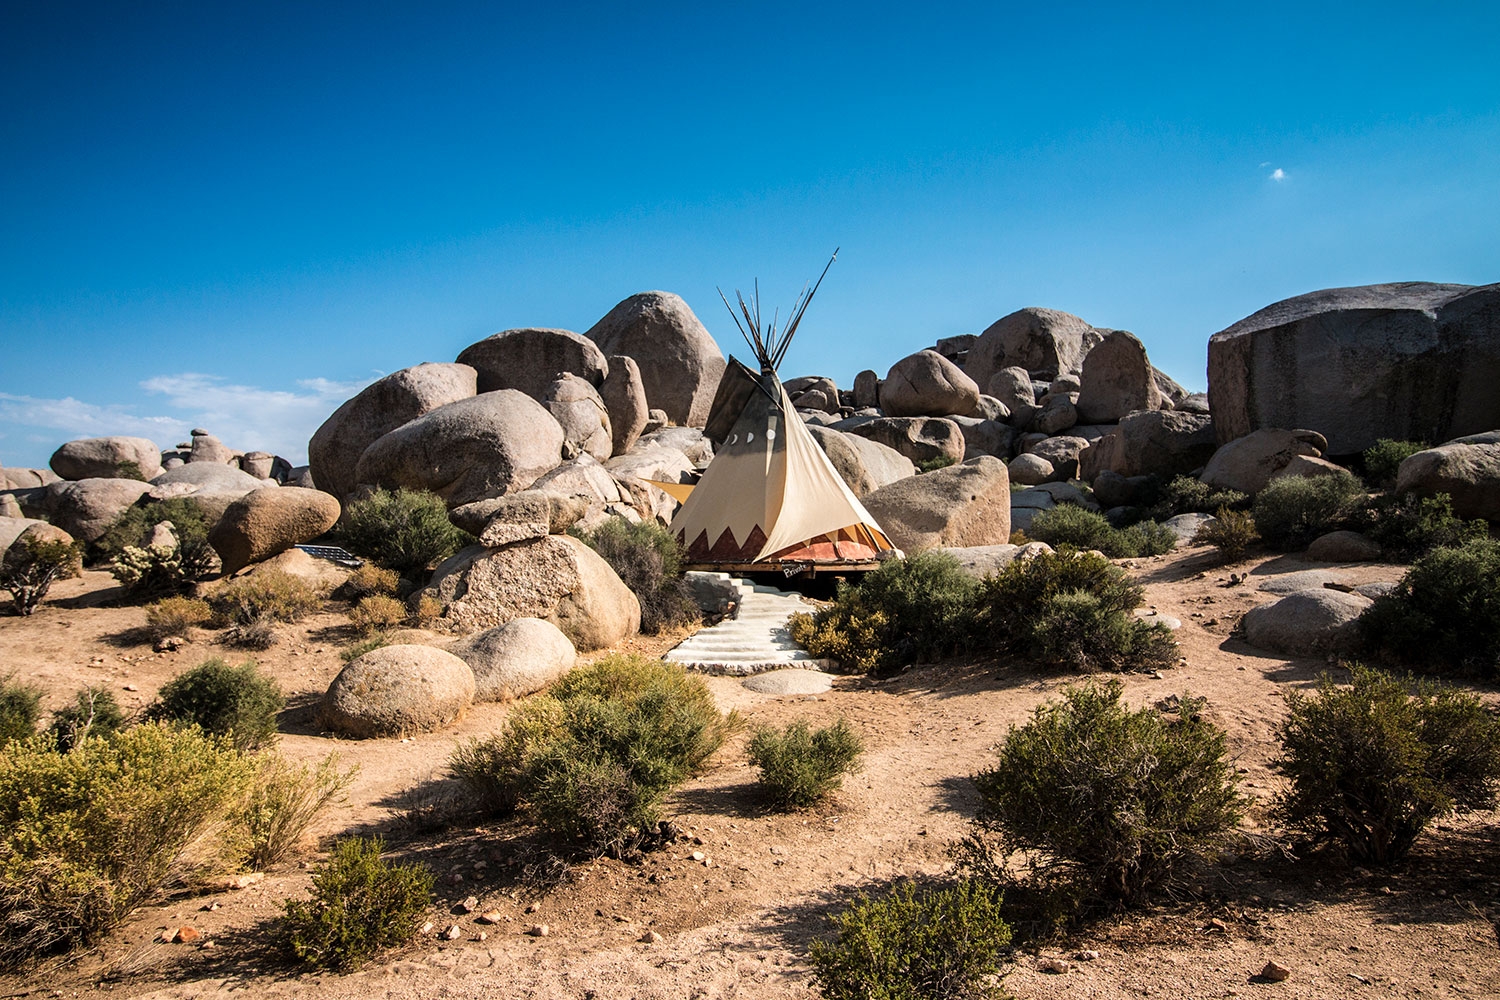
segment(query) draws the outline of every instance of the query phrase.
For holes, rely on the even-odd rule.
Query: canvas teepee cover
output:
[[[688,562],[727,564],[773,561],[794,562],[868,562],[894,547],[841,478],[804,425],[769,363],[758,374],[731,357],[709,421],[708,434],[721,442],[716,454],[669,527],[687,549]]]

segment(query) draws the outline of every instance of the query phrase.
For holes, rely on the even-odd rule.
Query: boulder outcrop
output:
[[[607,355],[621,354],[634,358],[639,366],[650,407],[663,410],[673,423],[701,428],[705,424],[720,380],[728,366],[718,345],[686,303],[676,294],[654,291],[633,295],[618,304],[585,333]]]
[[[963,547],[1008,544],[1010,535],[1010,481],[1005,464],[994,457],[983,457],[898,481],[864,497],[862,503],[896,546],[910,553],[936,547]]]

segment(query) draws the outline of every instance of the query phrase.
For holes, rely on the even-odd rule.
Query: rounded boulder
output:
[[[1348,648],[1354,638],[1354,622],[1372,602],[1362,595],[1322,588],[1294,592],[1276,601],[1253,608],[1244,615],[1242,622],[1246,642],[1257,648],[1290,656],[1301,656]]]
[[[923,350],[899,360],[889,371],[880,391],[881,408],[891,417],[942,416],[973,416],[978,412],[980,391],[979,386],[955,364],[933,350]]]
[[[584,334],[607,355],[624,355],[634,358],[639,366],[651,408],[663,410],[671,421],[682,426],[704,427],[719,383],[728,365],[718,344],[685,302],[675,294],[653,290],[625,298]]]
[[[476,686],[473,672],[462,658],[439,648],[417,645],[389,645],[370,651],[348,663],[333,681],[317,708],[314,719],[319,727],[355,738],[388,737],[435,731],[451,725],[462,717],[474,700]]]
[[[540,618],[519,618],[467,638],[448,647],[448,651],[465,661],[475,675],[475,700],[504,702],[535,693],[561,678],[574,666],[577,655],[573,642],[555,625]]]
[[[145,480],[161,473],[161,451],[153,442],[145,438],[124,436],[107,436],[70,441],[61,446],[52,456],[49,463],[53,471],[66,480],[119,477],[124,467],[133,466]]]
[[[336,524],[342,511],[339,501],[331,495],[315,490],[293,489],[262,489],[249,492],[229,505],[210,531],[208,541],[220,556],[224,574],[232,573],[249,564],[261,561],[321,535]]]

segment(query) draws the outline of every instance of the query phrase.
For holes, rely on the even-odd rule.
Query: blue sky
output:
[[[1500,281],[1500,7],[1490,4],[1201,5],[652,5],[8,3],[0,14],[0,464],[38,467],[69,437],[141,432],[167,447],[201,424],[241,449],[266,448],[301,462],[310,431],[363,382],[414,363],[451,360],[469,343],[509,326],[558,326],[582,332],[625,295],[657,287],[683,294],[728,352],[742,346],[713,289],[760,284],[765,302],[789,304],[835,246],[843,248],[782,371],[829,374],[840,382],[1030,304],[1069,310],[1097,325],[1135,330],[1160,368],[1202,390],[1208,336],[1272,301],[1317,288],[1395,280]]]

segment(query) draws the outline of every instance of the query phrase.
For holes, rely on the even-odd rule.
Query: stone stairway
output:
[[[707,591],[736,605],[733,615],[716,625],[701,630],[667,653],[664,658],[692,670],[719,675],[743,676],[787,668],[822,670],[835,668],[835,661],[815,658],[791,639],[786,623],[793,612],[811,612],[814,607],[797,596],[772,587],[732,578],[727,573],[689,573],[689,584],[700,593]]]

